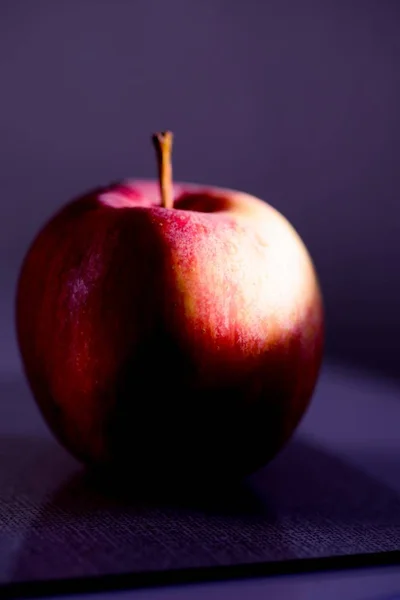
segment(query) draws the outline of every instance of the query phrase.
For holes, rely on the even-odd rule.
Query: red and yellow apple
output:
[[[315,269],[303,242],[288,221],[268,203],[243,192],[186,183],[173,183],[170,156],[173,136],[168,132],[153,136],[158,153],[159,181],[127,180],[92,191],[64,206],[40,231],[30,247],[21,268],[16,297],[16,326],[23,366],[37,404],[58,441],[84,463],[123,471],[131,480],[140,475],[194,477],[242,477],[268,462],[291,436],[309,404],[316,383],[322,357],[324,323],[322,299]]]

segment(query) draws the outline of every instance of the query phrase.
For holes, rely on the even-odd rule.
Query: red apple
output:
[[[319,372],[323,347],[323,308],[317,276],[307,250],[294,229],[279,212],[260,199],[238,191],[185,183],[172,183],[170,157],[173,136],[168,132],[154,136],[159,162],[160,181],[128,180],[92,191],[66,205],[42,228],[28,251],[20,273],[16,303],[17,335],[26,376],[43,416],[59,441],[74,455],[87,464],[122,469],[131,479],[146,473],[151,476],[240,477],[255,470],[272,458],[293,433],[310,401]]]

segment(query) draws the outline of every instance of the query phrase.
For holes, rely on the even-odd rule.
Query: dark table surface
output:
[[[91,484],[79,465],[55,442],[42,421],[17,365],[2,371],[0,382],[0,584],[114,574],[170,572],[183,569],[261,564],[284,565],[283,570],[292,570],[298,560],[367,555],[367,562],[378,553],[394,552],[400,548],[400,390],[393,385],[336,367],[325,366],[311,406],[295,437],[271,464],[254,475],[243,485],[224,493],[199,495],[194,498],[144,501],[111,497]]]

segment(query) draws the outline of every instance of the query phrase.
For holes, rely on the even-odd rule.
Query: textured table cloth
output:
[[[0,586],[12,582],[126,573],[137,573],[286,561],[292,566],[294,560],[393,551],[400,549],[400,394],[397,388],[333,368],[324,368],[311,406],[295,437],[273,462],[243,484],[222,494],[198,494],[196,498],[152,500],[114,498],[98,489],[85,475],[80,465],[55,442],[41,418],[22,376],[17,369],[1,373],[0,394]]]

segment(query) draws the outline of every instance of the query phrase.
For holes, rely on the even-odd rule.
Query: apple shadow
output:
[[[31,435],[10,435],[0,437],[0,520],[14,508],[17,510],[20,496],[24,496],[26,514],[31,509],[37,509],[65,482],[69,480],[73,474],[81,470],[81,466],[62,449],[50,436],[42,437]]]
[[[308,559],[398,550],[400,540],[400,496],[387,487],[317,446],[300,439],[294,439],[273,462],[242,483],[222,489],[196,490],[186,488],[160,491],[156,489],[137,492],[120,488],[111,489],[109,483],[83,471],[74,473],[38,505],[32,503],[31,518],[19,540],[18,547],[8,568],[7,581],[14,582],[137,573],[167,572],[179,570]]]

